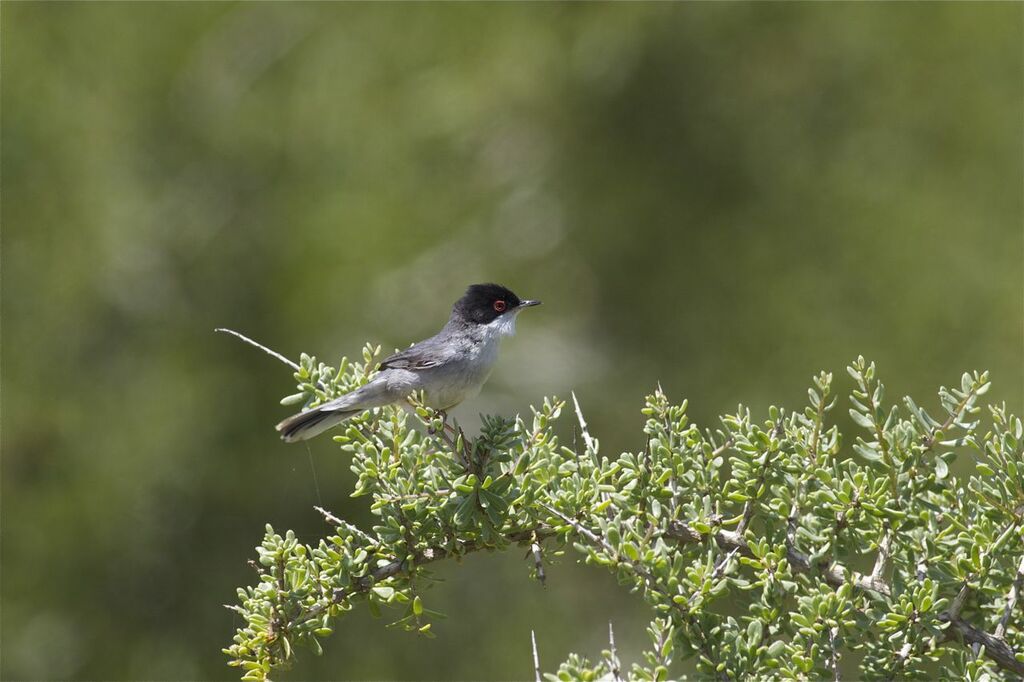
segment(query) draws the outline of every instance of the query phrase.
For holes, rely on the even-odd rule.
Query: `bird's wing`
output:
[[[382,361],[379,367],[381,370],[388,369],[404,369],[416,371],[440,366],[445,364],[451,359],[452,351],[446,344],[437,341],[437,336],[413,345],[407,349],[394,354]]]

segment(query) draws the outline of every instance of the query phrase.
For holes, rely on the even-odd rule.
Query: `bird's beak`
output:
[[[541,301],[537,300],[521,300],[519,306],[521,308],[531,307],[541,305]]]

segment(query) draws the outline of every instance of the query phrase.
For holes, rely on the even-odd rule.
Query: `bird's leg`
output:
[[[457,423],[449,424],[447,411],[441,410],[443,418],[443,426],[442,430],[446,441],[456,454],[462,459],[463,464],[468,471],[471,467],[471,457],[469,445],[467,438],[461,427]],[[457,447],[460,442],[461,437],[461,448]]]
[[[453,430],[457,429],[457,434],[461,437],[462,447],[462,453],[468,469],[472,462],[471,451],[468,440],[461,426],[456,425]]]
[[[447,423],[448,415],[447,411],[441,410],[441,413],[443,417],[443,428],[451,433],[453,439],[457,433],[455,425]],[[458,429],[461,431],[461,428]]]
[[[452,424],[448,423],[448,414],[446,410],[436,410],[442,417],[442,426],[439,432],[432,427],[428,427],[428,435],[439,435],[442,439],[462,461],[468,471],[471,464],[471,457],[470,450],[467,438],[461,427],[456,424]],[[458,448],[459,438],[461,438],[462,447]]]
[[[440,435],[441,439],[454,451],[456,448],[456,441],[455,439],[456,433],[453,426],[448,423],[448,414],[446,410],[436,410],[442,417],[442,425],[439,432],[431,428],[428,431],[430,435]]]

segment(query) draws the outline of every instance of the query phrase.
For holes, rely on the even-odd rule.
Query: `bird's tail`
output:
[[[312,409],[294,415],[280,422],[276,427],[285,442],[295,442],[310,439],[352,417],[368,409],[389,404],[404,397],[390,390],[386,381],[375,380],[346,395]]]
[[[320,407],[293,415],[276,425],[276,430],[280,432],[282,440],[290,443],[310,439],[357,414],[363,410],[344,410],[326,409]]]

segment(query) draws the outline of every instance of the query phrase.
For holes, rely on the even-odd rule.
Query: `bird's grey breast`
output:
[[[422,372],[427,403],[431,406],[440,409],[448,409],[477,394],[489,376],[497,359],[500,336],[493,334],[489,334],[485,328],[478,328],[464,331],[448,339],[446,345],[450,353],[448,361],[441,365]]]

